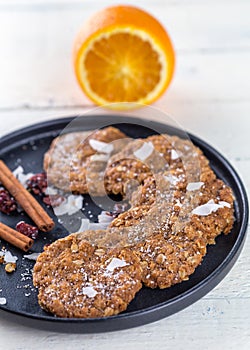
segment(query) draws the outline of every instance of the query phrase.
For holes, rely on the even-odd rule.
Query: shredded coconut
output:
[[[93,287],[89,286],[90,287],[84,287],[82,290],[82,292],[85,296],[86,294],[89,298],[96,297],[94,296],[98,293],[97,292]]]
[[[149,157],[152,153],[154,149],[153,143],[151,142],[144,142],[142,146],[139,149],[134,152],[135,157],[142,161],[143,161]]]
[[[108,263],[107,270],[108,270],[112,272],[113,272],[115,268],[123,267],[128,265],[125,261],[118,258],[113,258],[109,264]]]
[[[228,207],[230,208],[232,206],[228,203],[223,201],[220,201],[218,204],[214,202],[213,198],[212,200],[210,200],[205,204],[199,206],[192,211],[192,214],[203,216],[206,216],[212,213],[212,212],[216,212],[219,208]]]
[[[192,191],[199,190],[204,184],[204,182],[192,182],[188,183],[187,187],[187,191]]]
[[[110,144],[93,139],[90,139],[89,142],[90,146],[95,150],[102,153],[110,154],[113,150],[114,148],[112,144]]]

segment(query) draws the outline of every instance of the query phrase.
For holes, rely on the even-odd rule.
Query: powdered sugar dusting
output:
[[[192,182],[188,183],[187,187],[187,191],[192,191],[199,190],[204,184],[204,182]]]
[[[84,287],[82,290],[82,292],[83,294],[88,296],[90,298],[96,297],[94,296],[98,293],[97,292],[92,286],[87,286],[89,287]]]
[[[149,157],[152,153],[154,149],[154,146],[152,142],[144,142],[143,144],[138,150],[134,151],[134,153],[135,157],[142,161],[143,161]]]
[[[104,153],[110,154],[113,150],[114,148],[112,144],[110,144],[93,139],[90,139],[89,142],[90,146],[95,150],[99,152]]]
[[[113,258],[109,264],[108,263],[107,270],[113,272],[114,270],[114,269],[127,266],[128,265],[124,260],[117,258]]]
[[[205,216],[209,215],[213,212],[216,212],[219,208],[228,207],[230,208],[232,206],[228,203],[223,201],[220,201],[218,204],[214,202],[213,198],[212,200],[210,200],[205,204],[199,206],[195,208],[192,212],[192,214],[203,216]]]

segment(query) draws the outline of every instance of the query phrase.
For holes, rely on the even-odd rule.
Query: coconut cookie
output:
[[[141,269],[138,258],[128,249],[114,250],[101,249],[93,245],[82,239],[81,234],[71,234],[70,236],[58,240],[45,248],[44,252],[40,254],[34,267],[33,279],[34,285],[39,289],[38,299],[40,306],[47,311],[52,313],[60,317],[75,318],[85,318],[102,317],[114,315],[126,310],[127,306],[141,287]],[[87,234],[91,235],[92,231]]]

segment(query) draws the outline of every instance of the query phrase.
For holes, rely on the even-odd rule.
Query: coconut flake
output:
[[[177,154],[176,150],[172,149],[171,152],[171,159],[174,160],[178,159],[179,157],[178,152]]]
[[[93,287],[89,286],[90,287],[84,287],[82,290],[82,292],[85,296],[86,295],[90,298],[96,297],[94,296],[98,293],[97,292]]]
[[[226,207],[231,208],[231,204],[227,202],[223,201],[219,201],[219,204],[223,206],[224,207]]]
[[[113,150],[114,148],[112,144],[99,141],[94,139],[90,139],[89,142],[90,146],[95,150],[102,153],[110,154]]]
[[[109,264],[108,263],[107,270],[108,270],[112,272],[113,272],[115,268],[118,268],[123,267],[128,265],[125,261],[118,258],[113,258]]]
[[[0,305],[5,305],[7,303],[6,298],[2,297],[0,299]]]
[[[45,191],[45,193],[44,191],[45,195],[57,195],[58,194],[58,190],[56,188],[52,187],[50,187],[48,186]]]
[[[134,152],[135,157],[142,161],[143,161],[149,157],[152,153],[154,149],[154,146],[152,142],[144,142],[142,146]]]
[[[23,255],[24,258],[31,260],[36,261],[38,257],[41,253],[34,253],[27,255]]]
[[[216,212],[219,208],[228,207],[228,206],[231,207],[231,206],[229,203],[221,201],[218,204],[214,202],[213,198],[212,200],[210,200],[205,204],[199,206],[192,211],[192,214],[203,216],[205,216],[209,215],[213,212]]]
[[[27,180],[31,178],[33,175],[34,177],[34,173],[29,173],[25,174],[24,171],[23,167],[19,165],[13,172],[13,174],[24,187],[26,187],[27,183]]]
[[[192,191],[199,190],[204,184],[204,182],[192,182],[188,183],[186,190],[187,188],[187,191]]]
[[[68,215],[71,215],[75,213],[81,209],[83,204],[83,197],[80,195],[70,195],[68,198],[68,202],[70,207],[70,211],[69,209]]]
[[[112,215],[107,215],[110,213],[106,211],[102,211],[98,216],[98,222],[101,223],[108,223],[112,222],[114,218],[113,219]]]
[[[24,170],[22,166],[20,164],[14,171],[13,169],[13,174],[17,179],[18,175],[25,173],[24,172]]]
[[[60,216],[66,214],[71,215],[77,212],[82,208],[83,200],[82,196],[80,195],[69,195],[67,199],[60,205],[59,206],[54,208],[54,211],[55,215]]]
[[[15,262],[19,259],[17,257],[12,255],[9,251],[6,251],[4,255],[4,259],[5,263],[17,263]]]
[[[78,228],[78,232],[83,232],[89,229],[89,225],[90,223],[89,219],[81,219],[81,224],[79,230]]]
[[[21,184],[25,187],[27,186],[27,182],[33,175],[34,177],[34,173],[28,173],[26,174],[22,174],[18,175],[18,179]]]
[[[91,156],[90,159],[92,161],[94,161],[107,162],[109,158],[109,155],[107,154],[95,154]]]

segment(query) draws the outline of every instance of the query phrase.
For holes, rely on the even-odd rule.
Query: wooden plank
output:
[[[75,80],[71,58],[72,44],[76,33],[82,22],[95,10],[100,6],[94,2],[88,1],[83,3],[79,2],[70,6],[66,2],[55,4],[51,7],[48,2],[44,5],[40,2],[42,9],[34,3],[24,7],[12,5],[0,8],[0,44],[2,51],[0,58],[0,91],[5,92],[0,94],[0,108],[13,108],[27,106],[43,107],[84,105],[88,105],[89,101],[82,94]],[[250,29],[248,15],[250,11],[250,3],[245,1],[237,2],[230,2],[227,6],[227,16],[224,16],[225,8],[225,2],[212,6],[207,2],[188,3],[188,6],[176,6],[162,7],[155,3],[144,7],[157,16],[168,29],[177,50],[177,66],[174,81],[167,95],[167,100],[187,101],[228,100],[249,100],[250,82],[246,75],[249,71],[250,51]]]
[[[250,299],[230,299],[226,298],[223,300],[215,300],[202,299],[186,309],[170,317],[148,325],[118,332],[109,333],[84,335],[64,334],[49,332],[27,328],[21,325],[10,322],[0,319],[0,331],[1,341],[5,349],[34,350],[34,343],[37,350],[44,349],[45,344],[48,350],[58,350],[62,349],[62,343],[64,350],[70,350],[74,347],[84,350],[87,349],[104,350],[108,349],[117,350],[137,349],[139,350],[163,348],[179,350],[187,349],[200,350],[202,345],[202,350],[213,350],[222,349],[233,350],[238,349],[245,350],[249,350],[250,329],[247,321],[249,318],[249,308],[246,306]]]
[[[155,15],[166,27],[170,32],[174,34],[173,39],[177,49],[191,50],[198,47],[203,48],[234,48],[249,47],[249,26],[248,15],[250,6],[249,2],[243,0],[237,1],[212,1],[212,2],[193,0],[180,1],[176,0],[159,0],[153,2],[149,0],[138,0],[136,5],[141,7]],[[41,19],[46,15],[46,21],[50,21],[50,17],[60,13],[60,19],[56,22],[67,23],[71,23],[77,29],[85,19],[89,17],[92,13],[104,7],[117,4],[116,0],[99,1],[95,0],[75,1],[70,2],[66,1],[15,1],[7,1],[0,2],[0,11],[5,17],[9,13],[23,15],[27,14],[32,16],[39,15]],[[134,1],[129,0],[125,3],[135,5]],[[46,30],[45,22],[40,22],[45,24],[42,28]],[[225,5],[226,7],[226,17],[225,14]]]
[[[90,105],[90,103],[80,90],[76,81],[71,63],[71,45],[65,50],[66,54],[63,56],[54,48],[51,41],[51,49],[44,49],[47,54],[41,59],[42,51],[42,47],[38,48],[32,53],[26,55],[25,50],[19,56],[18,62],[11,53],[4,61],[1,55],[0,60],[1,73],[0,90],[4,92],[0,97],[0,109],[22,108],[26,106],[30,108],[37,107],[64,107],[83,106]],[[167,92],[164,96],[164,104],[168,101],[175,101],[179,103],[194,102],[202,102],[231,101],[229,102],[250,101],[250,81],[245,73],[249,70],[250,52],[243,54],[239,53],[217,54],[206,55],[197,53],[186,55],[179,55],[177,63],[176,72],[172,84]],[[241,68],[240,70],[231,70],[236,61]]]

